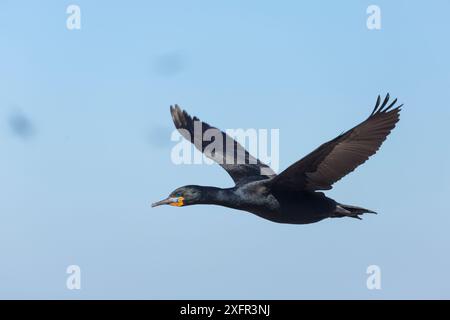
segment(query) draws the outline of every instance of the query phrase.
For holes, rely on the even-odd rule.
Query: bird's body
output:
[[[327,218],[350,217],[360,219],[360,215],[375,212],[360,207],[341,204],[327,197],[321,190],[329,190],[334,183],[363,163],[376,152],[399,119],[400,106],[391,110],[396,100],[388,106],[389,94],[382,104],[379,96],[374,110],[367,120],[336,138],[322,145],[305,157],[292,165],[277,176],[267,165],[254,158],[238,143],[221,131],[202,122],[197,118],[193,118],[177,106],[171,109],[173,120],[180,133],[208,157],[216,161],[228,172],[235,182],[235,186],[231,188],[223,188],[190,185],[177,189],[166,199],[156,203],[152,206],[164,204],[179,206],[199,204],[218,205],[252,213],[260,217],[277,223],[306,224],[317,222]],[[208,142],[203,139],[203,134],[209,130],[215,131],[225,145],[232,146],[232,150],[217,150],[208,153]],[[201,134],[194,134],[195,123],[200,123]]]
[[[217,205],[243,211],[246,211],[268,220],[279,223],[296,224],[307,224],[317,222],[326,218],[350,216],[351,217],[358,217],[350,214],[344,215],[338,212],[343,207],[331,198],[326,197],[323,192],[315,192],[307,191],[287,193],[277,193],[270,189],[269,179],[254,181],[241,184],[232,188],[221,188],[201,186],[188,186],[188,187],[201,189],[205,197],[195,204]],[[365,212],[372,212],[368,210]]]

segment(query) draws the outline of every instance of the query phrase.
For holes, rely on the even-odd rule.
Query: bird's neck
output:
[[[223,189],[215,187],[210,187],[204,186],[206,187],[202,187],[202,197],[199,204],[212,204],[219,205],[232,208],[239,208],[239,204],[240,202],[236,194],[234,193],[232,188],[228,189]]]

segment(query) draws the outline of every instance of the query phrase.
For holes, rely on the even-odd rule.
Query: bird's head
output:
[[[201,187],[197,186],[183,186],[173,191],[166,199],[153,203],[152,207],[163,205],[169,205],[178,207],[196,204],[199,203],[202,198],[202,191]]]

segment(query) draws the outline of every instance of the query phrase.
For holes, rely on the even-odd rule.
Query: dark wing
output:
[[[236,184],[242,179],[254,176],[263,176],[269,178],[275,175],[274,171],[267,165],[250,155],[244,147],[224,132],[201,121],[196,117],[192,117],[185,111],[180,109],[178,105],[170,108],[173,120],[175,126],[183,137],[195,145],[197,149],[216,162],[224,168],[232,178]]]
[[[399,115],[402,105],[392,109],[398,99],[396,99],[388,105],[389,97],[388,93],[382,104],[379,95],[373,113],[363,122],[352,129],[342,134],[336,138],[322,145],[302,159],[298,161],[274,178],[271,182],[272,187],[280,189],[297,191],[304,190],[314,191],[317,190],[327,190],[331,189],[333,184],[351,172],[366,161],[371,156],[376,153],[399,119]]]

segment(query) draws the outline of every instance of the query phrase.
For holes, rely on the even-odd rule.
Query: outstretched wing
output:
[[[248,152],[244,147],[224,132],[201,121],[196,117],[192,117],[177,105],[169,107],[170,109],[175,126],[183,137],[192,143],[200,151],[223,167],[228,173],[237,185],[242,179],[254,176],[274,177],[275,173],[270,167],[252,156]]]
[[[327,190],[331,189],[333,184],[354,170],[371,156],[376,153],[399,119],[399,115],[402,105],[392,109],[398,99],[396,99],[388,105],[389,97],[388,93],[382,104],[379,95],[373,113],[364,121],[352,129],[344,133],[332,140],[322,145],[302,159],[298,161],[274,178],[271,182],[272,187],[281,189],[294,191],[305,190],[313,191],[318,190]]]

